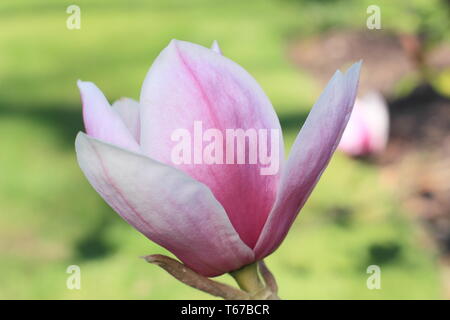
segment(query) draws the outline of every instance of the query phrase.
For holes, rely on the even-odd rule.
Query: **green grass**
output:
[[[76,2],[81,8],[81,30],[67,30],[65,8],[74,1],[21,1],[3,0],[0,5],[0,271],[0,298],[76,299],[80,298],[173,299],[210,297],[178,283],[156,267],[145,263],[139,255],[167,252],[150,242],[120,219],[100,198],[89,185],[77,165],[73,145],[76,132],[83,130],[79,97],[75,83],[78,78],[94,81],[111,101],[123,96],[138,98],[141,83],[153,60],[173,37],[209,46],[214,39],[219,40],[224,53],[247,69],[261,84],[271,99],[282,121],[286,142],[289,147],[321,89],[306,73],[295,69],[286,59],[286,39],[295,34],[318,32],[324,27],[312,18],[316,13],[321,24],[349,21],[348,15],[359,10],[355,2],[347,11],[340,0],[336,14],[309,1],[301,5],[293,1],[174,1],[136,1],[133,5],[118,1],[85,0]],[[280,249],[266,260],[279,280],[281,297],[286,299],[311,298],[370,298],[440,298],[440,290],[434,253],[419,244],[416,227],[411,225],[393,196],[382,187],[376,167],[354,161],[337,154]],[[366,289],[366,267],[378,263],[382,269],[382,291]],[[66,289],[67,267],[74,264],[81,266],[82,290]],[[348,25],[365,25],[365,10]],[[222,276],[220,280],[232,283],[230,276]]]

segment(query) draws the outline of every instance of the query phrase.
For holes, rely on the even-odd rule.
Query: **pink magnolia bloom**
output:
[[[381,95],[375,92],[370,92],[361,98],[357,99],[348,123],[342,137],[338,148],[344,152],[352,156],[360,156],[378,153],[384,150],[388,141],[389,129],[389,116],[387,104]]]
[[[175,165],[171,160],[171,153],[174,143],[171,139],[171,133],[178,128],[191,128],[194,121],[201,120],[205,128],[281,129],[279,121],[269,100],[257,82],[241,67],[221,54],[217,43],[211,49],[187,42],[173,40],[157,57],[145,78],[139,103],[129,99],[120,100],[111,107],[104,95],[93,83],[79,81],[83,107],[83,116],[87,134],[79,133],[76,140],[76,149],[79,164],[90,183],[106,202],[128,222],[147,237],[170,251],[189,267],[204,276],[215,276],[237,269],[267,256],[279,246],[329,161],[343,132],[354,103],[359,75],[360,63],[356,63],[344,74],[337,71],[312,109],[293,146],[288,160],[284,162],[284,150],[271,150],[280,154],[280,169],[274,175],[260,175],[261,164],[215,164]],[[280,133],[280,147],[284,143]]]

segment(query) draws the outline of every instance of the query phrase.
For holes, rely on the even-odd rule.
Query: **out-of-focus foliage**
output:
[[[278,1],[297,5],[296,9],[302,22],[300,32],[309,33],[315,33],[329,29],[338,27],[347,28],[364,28],[366,24],[367,14],[367,8],[372,5],[380,7],[382,29],[400,33],[411,33],[415,34],[426,35],[431,44],[440,41],[448,41],[450,38],[450,6],[449,2],[445,0],[399,0],[395,1],[385,0],[379,0],[375,1],[369,0],[280,0]]]

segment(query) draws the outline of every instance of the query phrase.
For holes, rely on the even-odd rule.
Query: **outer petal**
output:
[[[113,103],[112,108],[119,114],[127,128],[133,136],[135,140],[139,143],[140,139],[140,107],[138,102],[130,98],[122,98]]]
[[[339,71],[335,74],[314,106],[294,143],[280,184],[280,188],[275,205],[269,217],[256,246],[255,251],[256,257],[260,259],[274,251],[279,246],[286,235],[295,218],[309,196],[329,161],[338,144],[351,112],[355,100],[361,62],[353,65],[348,71],[346,75],[342,75]]]
[[[232,226],[222,206],[217,202],[208,188],[202,184],[197,182],[178,170],[162,164],[144,156],[127,151],[92,138],[80,132],[76,140],[76,148],[79,165],[92,185],[111,207],[115,209],[125,220],[150,239],[171,251],[187,265],[205,276],[214,276],[240,267],[254,260],[253,252],[242,242]]]
[[[171,157],[172,150],[179,143],[172,140],[171,135],[178,129],[188,129],[192,141],[200,137],[200,149],[194,145],[193,153],[200,151],[199,161],[203,162],[201,151],[208,143],[201,141],[202,137],[194,132],[194,122],[201,121],[203,132],[212,128],[220,130],[225,138],[226,129],[237,129],[250,130],[269,129],[269,139],[274,137],[270,129],[277,131],[279,136],[277,149],[272,152],[278,163],[277,170],[283,161],[283,147],[281,130],[278,119],[269,100],[254,79],[242,68],[227,58],[207,48],[186,42],[173,40],[162,52],[152,66],[144,82],[141,94],[141,145],[145,154],[161,162],[178,167],[197,180],[207,185],[225,209],[233,225],[245,243],[251,247],[255,245],[261,230],[274,203],[279,176],[279,170],[274,171],[274,175],[261,175],[261,168],[268,165],[254,164],[217,164],[210,165],[196,162],[194,153],[191,158],[191,163],[174,164]],[[225,142],[222,151],[226,155]]]
[[[117,112],[114,111],[101,91],[91,82],[84,82],[79,80],[77,84],[80,90],[83,107],[83,118],[87,134],[98,139],[124,148],[130,150],[135,151],[139,151],[139,146]]]

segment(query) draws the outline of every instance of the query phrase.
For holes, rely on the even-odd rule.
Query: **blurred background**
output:
[[[289,299],[450,299],[450,92],[449,1],[427,0],[370,1],[360,0],[156,0],[150,1],[76,0],[1,0],[0,5],[0,299],[193,299],[210,297],[175,281],[162,270],[139,259],[142,255],[166,252],[133,229],[108,207],[90,186],[76,163],[74,141],[77,132],[83,129],[80,101],[76,79],[94,81],[111,101],[124,96],[138,99],[142,81],[154,58],[174,38],[210,46],[213,40],[218,40],[224,53],[251,73],[264,88],[280,117],[288,150],[317,97],[336,69],[345,69],[353,62],[364,59],[360,93],[376,90],[382,94],[389,108],[391,129],[388,146],[380,153],[355,158],[338,151],[283,244],[266,262],[278,278],[281,298]],[[73,3],[81,8],[81,30],[68,30],[66,8]],[[81,291],[66,288],[67,269],[71,264],[81,267]],[[366,285],[369,264],[381,267],[381,290],[369,290]],[[368,5],[380,7],[381,29],[368,29]],[[222,276],[219,280],[232,284],[230,276]]]

